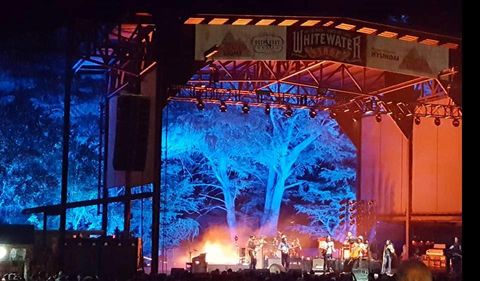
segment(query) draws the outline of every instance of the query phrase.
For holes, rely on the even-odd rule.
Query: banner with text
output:
[[[218,53],[214,54],[214,59],[219,60],[286,60],[286,28],[277,26],[244,26],[222,25],[196,25],[195,52],[195,60],[201,61],[205,59],[206,52],[217,46]]]
[[[359,65],[365,65],[365,52],[366,38],[364,34],[322,27],[309,28],[295,27],[289,27],[287,30],[287,39],[288,43],[287,50],[287,59],[298,60],[329,60]]]
[[[401,40],[385,38],[376,36],[368,36],[367,41],[367,67],[382,69],[388,71],[410,75],[418,76],[435,77],[443,70],[449,67],[449,52],[447,48],[441,47],[424,45],[419,43],[401,41]]]

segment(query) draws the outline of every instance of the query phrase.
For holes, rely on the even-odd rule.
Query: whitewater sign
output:
[[[365,64],[365,50],[366,40],[365,35],[341,30],[321,27],[315,28],[297,28],[287,28],[287,59],[316,60],[328,60],[363,65]]]

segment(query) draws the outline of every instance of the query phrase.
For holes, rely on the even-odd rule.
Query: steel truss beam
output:
[[[133,194],[129,196],[124,195],[115,197],[102,198],[89,200],[66,203],[63,207],[62,204],[50,205],[25,209],[21,212],[24,214],[40,213],[44,213],[50,215],[58,215],[62,209],[68,209],[81,207],[92,206],[101,204],[105,204],[117,202],[124,202],[129,200],[133,200],[150,198],[153,196],[152,192],[145,192]]]
[[[76,57],[78,57],[78,61],[74,64],[73,69],[75,73],[87,73],[103,71],[107,73],[108,77],[108,93],[114,92],[114,91],[127,83],[132,84],[136,83],[145,71],[155,65],[151,51],[153,48],[153,43],[152,39],[155,26],[149,23],[121,24],[109,25],[86,21],[80,21],[76,23],[75,34]]]
[[[202,102],[219,104],[223,102],[228,105],[242,105],[246,103],[252,106],[263,106],[267,104],[274,107],[284,108],[288,105],[292,108],[303,109],[322,110],[334,112],[349,112],[362,114],[367,113],[393,114],[397,116],[411,116],[428,117],[451,118],[462,118],[461,108],[454,105],[445,105],[420,102],[409,102],[411,103],[389,101],[388,98],[376,96],[362,97],[352,99],[345,102],[338,102],[333,98],[328,96],[328,92],[318,92],[314,95],[301,95],[287,92],[275,93],[260,90],[254,91],[248,91],[188,86],[177,86],[170,89],[173,93],[169,100],[198,103],[201,99]],[[417,83],[426,83],[426,81],[416,79],[405,84],[413,85]],[[398,88],[403,88],[404,85]]]
[[[265,90],[274,93],[284,92],[286,87],[291,94],[300,94],[315,95],[319,91],[330,91],[332,96],[339,96],[348,100],[357,98],[386,94],[408,88],[415,87],[421,92],[420,98],[432,99],[447,96],[447,89],[437,79],[425,77],[417,77],[400,74],[391,74],[398,78],[392,82],[385,78],[385,71],[330,61],[213,61],[205,65],[188,81],[188,85],[222,89],[228,90],[248,91]],[[444,72],[443,76],[453,74]]]

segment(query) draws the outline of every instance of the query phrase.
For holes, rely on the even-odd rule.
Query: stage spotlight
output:
[[[365,114],[368,115],[374,113],[374,112],[377,107],[376,101],[372,96],[365,104]]]
[[[284,116],[287,117],[291,117],[293,115],[293,111],[290,105],[288,105],[285,110],[284,112]]]
[[[330,113],[330,117],[334,119],[335,119],[337,115],[336,112],[332,111]]]
[[[416,116],[414,119],[415,124],[418,125],[421,123],[421,120],[419,116]]]
[[[7,253],[7,249],[5,247],[1,246],[0,247],[0,260],[6,257]]]
[[[377,122],[381,122],[382,121],[382,117],[380,113],[378,113],[375,118]]]
[[[434,124],[437,126],[439,126],[441,123],[440,118],[436,117],[434,120]]]
[[[223,101],[222,101],[219,107],[220,111],[222,112],[226,112],[227,110],[227,106],[225,102]]]
[[[460,123],[459,119],[455,118],[454,118],[452,122],[452,123],[454,127],[458,127],[460,124]]]
[[[269,115],[271,110],[270,104],[266,104],[264,112],[265,112],[265,114]]]
[[[249,112],[249,107],[248,103],[244,103],[242,107],[242,111],[244,114],[248,114]]]
[[[317,112],[313,109],[310,109],[309,114],[309,115],[311,118],[315,118],[317,116]]]
[[[196,103],[197,109],[201,111],[205,109],[205,105],[204,103],[201,99],[197,99],[197,105]]]

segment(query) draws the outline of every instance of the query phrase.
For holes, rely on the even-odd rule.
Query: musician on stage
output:
[[[336,250],[334,246],[334,243],[330,235],[328,235],[326,239],[325,247],[324,252],[324,272],[329,271],[333,271],[332,262],[332,258],[333,252],[337,251]]]
[[[450,246],[447,252],[446,257],[446,267],[448,274],[450,271],[450,260],[452,264],[453,273],[459,273],[461,272],[462,252],[462,248],[458,237],[454,237],[454,244]]]
[[[300,252],[301,254],[302,247],[299,238],[296,238],[291,244],[292,257],[293,256],[298,258],[301,256]]]
[[[347,234],[346,239],[345,237],[344,245],[353,245],[353,243],[355,243],[357,239],[356,239],[350,231],[348,231]]]
[[[281,240],[279,244],[278,248],[281,252],[281,259],[282,265],[287,271],[289,268],[289,254],[290,246],[287,241],[287,237],[284,235],[282,235]]]
[[[353,268],[358,268],[359,266],[360,260],[364,254],[365,245],[363,242],[363,238],[364,237],[360,236],[351,244],[350,245],[350,255],[346,260],[345,258],[344,267],[344,271],[347,272],[351,272]]]
[[[256,251],[257,243],[255,235],[251,235],[247,243],[247,248],[248,254],[250,258],[250,264],[249,268],[252,269],[256,269],[256,265],[257,261],[256,256]]]
[[[395,254],[395,250],[393,244],[390,240],[387,240],[383,251],[383,260],[382,265],[381,274],[386,274],[390,276],[392,276],[391,270],[391,266],[393,257]]]

